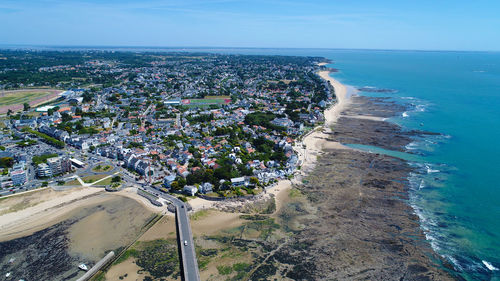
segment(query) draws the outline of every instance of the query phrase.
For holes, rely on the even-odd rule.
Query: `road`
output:
[[[172,203],[176,208],[176,218],[178,225],[177,234],[178,232],[179,245],[181,252],[181,256],[180,258],[182,262],[183,276],[185,281],[199,281],[200,279],[193,238],[188,215],[187,205],[176,197],[166,194],[148,186],[144,186],[145,190],[162,198]]]

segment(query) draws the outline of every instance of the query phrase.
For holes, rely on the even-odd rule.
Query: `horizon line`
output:
[[[285,49],[292,50],[347,50],[370,51],[397,51],[420,52],[473,52],[496,53],[500,52],[500,50],[459,50],[437,49],[405,49],[375,48],[340,48],[318,47],[240,47],[218,46],[149,46],[141,45],[143,46],[123,45],[54,45],[32,44],[4,44],[0,43],[0,50],[16,49],[15,50],[30,48],[63,48],[61,49],[83,48],[99,50],[116,48],[125,49],[143,48],[144,49],[206,49],[210,50],[221,49],[251,49],[258,50],[258,49],[269,50]]]

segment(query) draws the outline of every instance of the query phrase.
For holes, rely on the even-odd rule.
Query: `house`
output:
[[[170,174],[164,177],[163,185],[167,188],[170,188],[173,181],[174,182],[176,178],[176,175],[174,174]]]
[[[187,171],[186,167],[182,166],[178,166],[180,167],[177,167],[177,171],[178,175],[184,177],[184,178],[188,176],[189,175],[189,171]]]
[[[86,150],[89,149],[89,145],[87,141],[85,140],[78,140],[74,142],[73,141],[73,146],[82,150]]]
[[[241,186],[245,185],[245,177],[239,177],[237,178],[231,178],[231,184],[234,186]]]
[[[210,183],[207,182],[203,183],[203,184],[199,186],[199,192],[204,194],[209,193],[213,191],[213,185]]]
[[[184,185],[183,192],[184,192],[189,195],[192,196],[193,196],[198,192],[198,188],[194,186],[190,185],[186,185],[185,187]]]

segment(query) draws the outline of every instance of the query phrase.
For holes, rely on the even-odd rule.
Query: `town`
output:
[[[43,103],[36,104],[25,102],[22,107],[5,105],[0,110],[3,114],[0,139],[1,196],[45,186],[105,186],[108,190],[119,189],[126,184],[151,186],[160,191],[189,196],[232,197],[257,194],[280,179],[291,178],[301,164],[295,148],[302,136],[324,122],[323,111],[336,100],[333,88],[316,74],[325,58],[309,57],[260,56],[189,53],[144,53],[104,51],[38,52],[27,54],[20,51],[2,51],[0,63],[0,99],[10,91],[30,89],[59,89],[57,95]]]

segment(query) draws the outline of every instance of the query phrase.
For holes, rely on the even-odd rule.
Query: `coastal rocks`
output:
[[[405,151],[405,146],[412,142],[411,136],[415,134],[410,132],[404,133],[400,133],[400,128],[398,125],[382,121],[378,121],[366,119],[340,117],[337,124],[334,127],[334,132],[331,132],[332,140],[345,144],[357,144],[377,146],[388,150]]]
[[[379,93],[395,93],[398,91],[393,89],[378,88],[366,86],[367,87],[364,87],[356,88],[360,91],[366,92]]]
[[[0,243],[0,254],[1,268],[2,272],[12,272],[12,276],[19,278],[23,278],[26,280],[61,280],[73,273],[72,270],[77,272],[77,269],[72,267],[72,263],[78,262],[68,254],[68,239],[66,235],[66,231],[70,224],[69,222],[63,222],[29,236]],[[12,264],[4,262],[12,257],[16,258]]]
[[[294,234],[285,245],[278,248],[273,254],[272,259],[283,268],[280,275],[295,280],[450,280],[454,279],[442,268],[433,262],[440,260],[428,244],[420,227],[418,218],[408,204],[408,175],[416,170],[404,160],[386,155],[344,149],[324,149],[313,171],[303,180],[304,184],[297,187],[308,200],[301,203],[300,215],[292,211],[289,216],[281,216],[284,223],[292,217],[295,223],[302,226],[300,230],[294,229]],[[353,116],[369,115],[374,118],[340,117],[326,141],[371,145],[387,149],[402,151],[412,138],[426,132],[412,131],[404,131],[398,126],[375,118],[387,118],[405,110],[404,106],[391,102],[384,98],[353,97],[353,104],[342,113]]]
[[[345,144],[358,144],[376,146],[385,149],[397,151],[406,152],[406,146],[412,142],[416,137],[420,137],[424,135],[439,135],[436,133],[416,130],[404,131],[399,125],[383,121],[383,118],[387,118],[401,113],[406,110],[406,106],[387,100],[387,98],[370,98],[357,96],[352,98],[351,106],[343,112],[343,116],[341,116],[333,127],[333,131],[331,134],[331,140]]]
[[[388,156],[347,150],[328,150],[322,157],[318,166],[308,179],[309,183],[299,188],[303,193],[314,200],[310,203],[318,207],[318,211],[315,216],[302,220],[306,228],[295,236],[295,243],[307,240],[315,242],[311,244],[305,244],[303,250],[299,247],[287,247],[287,255],[300,257],[301,262],[295,266],[303,267],[311,262],[316,267],[308,267],[311,272],[312,280],[352,279],[381,280],[446,280],[451,279],[447,274],[437,269],[428,257],[434,255],[430,247],[423,242],[425,238],[419,227],[418,218],[409,215],[412,211],[405,201],[407,197],[407,184],[403,179],[412,169],[405,161]]]
[[[101,194],[90,198],[94,203],[83,204],[79,207],[65,215],[65,219],[31,235],[7,241],[0,242],[0,272],[10,272],[15,279],[34,280],[73,280],[82,275],[82,271],[77,268],[81,262],[91,266],[101,259],[105,253],[127,245],[132,242],[152,214],[140,204],[129,198],[107,194]]]
[[[374,116],[382,118],[387,118],[392,117],[399,114],[403,112],[407,109],[404,105],[396,103],[389,98],[381,97],[375,97],[354,96],[350,98],[350,106],[341,113],[344,115],[365,115]]]

